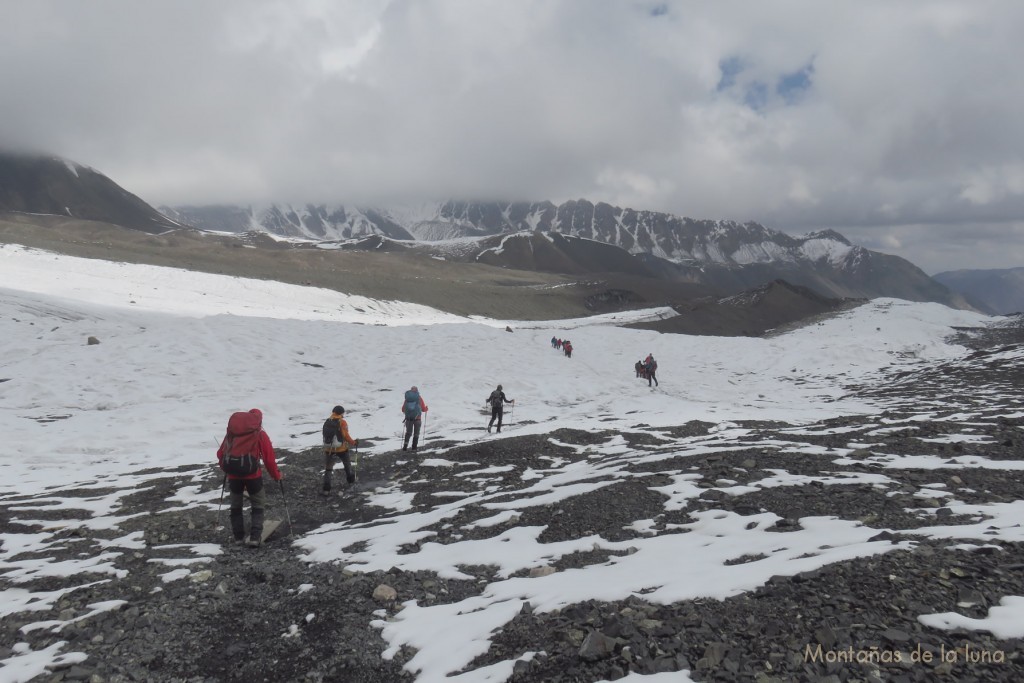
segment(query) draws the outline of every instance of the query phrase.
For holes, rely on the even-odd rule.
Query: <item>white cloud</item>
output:
[[[497,0],[181,2],[167,5],[6,1],[0,36],[0,145],[43,148],[96,167],[153,203],[283,201],[356,202],[449,197],[552,199],[582,197],[691,216],[756,220],[781,229],[984,222],[1018,221],[1024,208],[1022,161],[1015,141],[1024,138],[1024,84],[1015,72],[1024,55],[1015,27],[1024,23],[1024,6],[1007,0],[978,4],[944,1],[916,4],[848,0],[830,3],[796,0],[775,4],[677,2],[656,13],[648,2],[592,4],[581,0],[502,2]]]

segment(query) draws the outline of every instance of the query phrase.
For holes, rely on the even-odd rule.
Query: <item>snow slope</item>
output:
[[[598,537],[565,544],[540,544],[540,528],[517,527],[486,541],[461,543],[399,555],[397,550],[421,529],[466,505],[484,505],[500,516],[630,475],[625,466],[743,438],[731,420],[759,419],[808,424],[836,415],[877,412],[879,407],[844,397],[843,383],[872,377],[882,369],[963,356],[966,350],[943,341],[951,326],[985,324],[985,316],[934,305],[880,299],[820,323],[771,339],[688,337],[615,327],[632,316],[666,315],[666,310],[546,323],[461,318],[402,302],[377,301],[316,289],[145,266],[79,259],[8,245],[0,248],[0,501],[31,495],[60,504],[62,489],[95,487],[116,490],[89,500],[85,525],[113,530],[118,525],[118,499],[133,492],[153,464],[153,450],[174,454],[170,464],[209,468],[229,413],[259,406],[276,448],[301,449],[318,444],[320,425],[333,404],[344,404],[354,437],[376,442],[363,456],[399,448],[401,392],[415,383],[430,406],[425,432],[460,441],[481,438],[481,403],[497,382],[518,402],[511,417],[516,434],[545,433],[561,427],[597,430],[626,429],[639,422],[667,427],[698,419],[722,425],[705,439],[666,440],[665,454],[631,451],[620,438],[601,445],[590,467],[553,466],[526,483],[513,502],[492,500],[487,491],[438,504],[432,511],[393,515],[386,527],[324,527],[295,542],[296,553],[310,563],[337,560],[368,570],[399,565],[458,577],[460,557],[494,563],[504,576],[584,547],[621,548]],[[721,597],[756,588],[774,574],[791,574],[833,561],[885,551],[867,538],[877,532],[843,520],[804,521],[802,531],[789,534],[789,548],[765,562],[723,567],[723,561],[773,542],[762,531],[773,520],[712,514],[699,519],[692,532],[631,541],[637,552],[585,570],[496,582],[470,604],[407,606],[394,621],[379,624],[392,650],[408,644],[420,651],[413,661],[422,681],[444,680],[487,647],[489,633],[516,614],[526,600],[542,611],[591,597],[607,598],[610,584],[623,594],[657,585],[649,601],[672,601],[700,595]],[[1,533],[0,577],[60,575],[73,585],[75,570],[118,572],[102,554],[65,569],[10,560],[16,553],[46,547],[47,534],[28,523]],[[17,671],[35,671],[74,654],[55,649],[17,653],[4,662],[0,680],[29,680]],[[660,387],[652,390],[634,377],[633,363],[650,352],[658,359]],[[0,591],[0,615],[24,611],[37,599],[16,588]],[[513,664],[466,672],[459,681],[504,681]],[[668,508],[692,495],[686,474],[665,490]],[[570,338],[575,351],[571,360],[551,348],[550,337]],[[177,492],[183,505],[210,505],[213,500]],[[683,555],[694,559],[685,573],[665,559]],[[344,552],[358,540],[372,541],[364,551]],[[400,490],[380,493],[401,501]],[[831,550],[806,556],[826,543]]]

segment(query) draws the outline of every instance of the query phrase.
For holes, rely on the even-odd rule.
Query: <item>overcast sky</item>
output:
[[[579,198],[694,217],[753,221],[795,234],[818,228],[835,228],[859,244],[909,258],[929,272],[954,268],[1024,266],[1024,18],[1024,1],[811,0],[684,2],[588,0],[166,0],[161,2],[0,0],[0,147],[47,151],[96,168],[152,204],[305,202],[382,204],[454,197],[561,201]]]

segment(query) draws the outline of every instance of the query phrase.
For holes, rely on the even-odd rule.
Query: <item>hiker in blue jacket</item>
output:
[[[402,409],[404,416],[405,435],[402,450],[408,450],[410,438],[412,436],[412,450],[417,451],[423,416],[429,410],[418,390],[417,386],[412,386],[410,390],[406,390]]]
[[[504,403],[515,403],[515,400],[509,400],[505,395],[502,389],[502,385],[498,384],[495,391],[492,392],[486,400],[487,404],[491,407],[491,418],[487,428],[489,434],[496,419],[497,421],[497,433],[501,431]]]

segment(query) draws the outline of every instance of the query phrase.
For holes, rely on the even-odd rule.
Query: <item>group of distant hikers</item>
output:
[[[649,353],[646,359],[642,361],[637,361],[635,365],[636,378],[646,378],[650,387],[653,381],[654,386],[658,386],[658,382],[656,377],[657,365],[652,353]]]
[[[571,358],[573,347],[571,341],[567,340],[563,340],[556,337],[552,337],[551,342],[552,348],[559,350],[562,350],[566,357]]]
[[[268,435],[262,428],[262,412],[256,408],[245,412],[236,412],[230,417],[225,435],[217,451],[218,463],[225,475],[224,484],[228,488],[231,529],[236,543],[257,547],[262,543],[266,499],[261,464],[272,478],[280,484],[283,493],[282,474],[277,465],[272,444]],[[322,427],[324,462],[322,493],[326,495],[331,491],[334,465],[340,460],[343,466],[348,484],[355,484],[358,461],[358,440],[351,437],[343,406],[335,405]],[[415,385],[405,392],[402,406],[404,430],[403,451],[408,450],[411,438],[411,450],[416,451],[426,413],[430,410]],[[491,418],[487,426],[488,434],[497,420],[497,432],[501,432],[504,404],[516,402],[507,398],[500,383],[485,401],[491,412]],[[244,493],[249,497],[251,509],[249,534],[246,539],[243,512]],[[355,462],[351,456],[351,448],[355,448]]]

